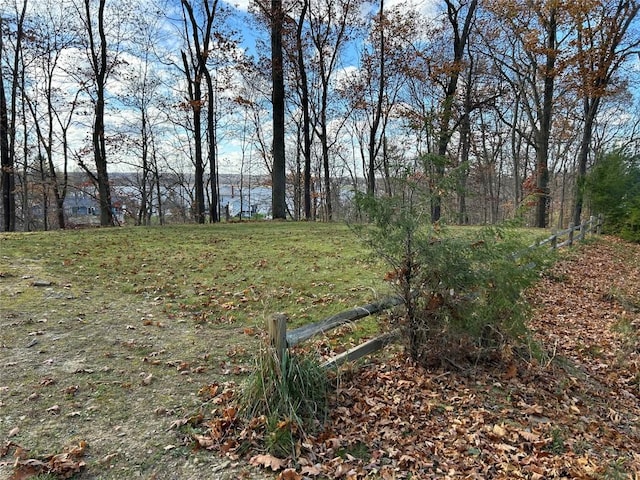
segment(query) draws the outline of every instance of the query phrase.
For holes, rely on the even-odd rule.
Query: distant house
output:
[[[98,216],[100,212],[98,203],[96,199],[88,195],[82,191],[74,191],[66,196],[64,204],[65,213],[69,217]]]
[[[70,191],[65,198],[64,203],[64,209],[66,218],[70,225],[76,224],[79,225],[98,225],[100,222],[100,206],[92,187],[89,189],[75,189]],[[123,223],[126,208],[120,198],[112,195],[112,210],[115,217],[119,222]]]

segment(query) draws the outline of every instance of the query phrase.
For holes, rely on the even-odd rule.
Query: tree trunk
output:
[[[149,137],[147,129],[147,118],[145,109],[142,106],[141,111],[141,122],[140,131],[142,143],[141,159],[142,163],[142,178],[140,182],[141,194],[141,199],[140,206],[137,217],[137,225],[147,225],[147,213],[150,208],[149,205],[149,189],[148,185],[149,171]]]
[[[194,196],[192,209],[194,218],[197,223],[201,224],[205,223],[204,173],[202,149],[202,134],[201,115],[202,107],[201,74],[197,65],[193,67],[196,71],[192,77],[191,70],[186,52],[182,51],[181,53],[185,75],[187,80],[189,107],[192,113],[194,145],[194,156],[193,161],[195,173],[194,174]],[[187,3],[183,1],[183,6]]]
[[[285,104],[284,71],[282,35],[283,37],[283,19],[282,0],[271,0],[271,73],[272,77],[273,129],[272,152],[273,156],[272,173],[272,215],[274,219],[286,219],[286,170],[285,147]]]
[[[303,158],[303,192],[304,218],[309,221],[312,217],[311,194],[311,131],[310,108],[309,93],[304,51],[302,40],[302,35],[305,19],[309,5],[309,0],[303,0],[300,15],[297,26],[296,35],[297,63],[298,67],[301,108],[303,115],[303,120],[301,125],[303,138],[302,148]]]
[[[522,182],[520,172],[520,156],[521,138],[518,134],[517,124],[519,117],[519,101],[514,101],[513,120],[513,124],[511,128],[511,151],[513,162],[514,188],[514,213],[517,213],[519,205],[522,200]]]
[[[209,96],[209,107],[206,123],[209,136],[209,155],[212,186],[212,196],[210,200],[212,216],[212,221],[218,221],[217,165],[215,155],[215,122],[213,100],[213,87],[207,64],[211,47],[210,43],[213,25],[216,14],[218,1],[214,0],[211,6],[207,0],[203,4],[205,12],[205,27],[200,27],[192,6],[188,0],[182,0],[183,10],[186,14],[184,20],[186,33],[191,27],[191,53],[192,69],[190,68],[186,53],[182,51],[182,58],[184,69],[188,84],[189,101],[193,115],[194,141],[195,194],[194,205],[194,214],[196,222],[200,224],[205,223],[206,212],[205,208],[204,169],[202,123],[202,109],[204,102],[202,91],[202,80],[204,75],[207,84],[207,92]],[[201,40],[200,33],[204,36]]]
[[[575,225],[580,225],[584,200],[584,184],[586,176],[590,149],[595,119],[600,103],[600,96],[590,100],[587,98],[583,98],[584,112],[584,122],[581,139],[578,161],[578,167],[575,190],[575,203],[573,215],[573,221]]]
[[[205,64],[204,71],[207,87],[209,103],[207,111],[207,127],[209,143],[208,157],[209,161],[210,181],[210,190],[211,194],[210,203],[210,222],[217,224],[220,220],[218,178],[217,149],[217,121],[216,123],[217,107],[216,103],[217,96],[211,75]]]
[[[453,109],[460,73],[460,66],[463,59],[465,47],[468,41],[477,5],[477,0],[473,0],[469,3],[463,26],[461,31],[458,17],[461,7],[456,8],[452,1],[446,0],[448,12],[448,19],[454,31],[453,47],[454,53],[451,72],[447,82],[440,120],[440,129],[437,148],[438,159],[435,167],[436,179],[437,184],[444,178],[445,173],[446,157],[448,145],[453,134],[451,130],[451,123],[453,116]],[[433,196],[431,210],[432,222],[439,222],[442,212],[442,198],[440,192],[436,191]],[[434,186],[439,191],[439,185]]]
[[[18,71],[24,22],[28,2],[25,0],[17,22],[16,43],[13,61],[13,71],[11,75],[11,88],[10,92],[11,106],[9,110],[5,91],[2,53],[4,52],[4,31],[1,17],[0,20],[0,167],[2,174],[3,225],[5,231],[16,231],[15,162],[16,106],[19,75]]]
[[[556,10],[552,9],[546,24],[547,36],[547,48],[546,61],[544,73],[544,85],[542,109],[540,119],[540,127],[536,136],[536,192],[538,196],[535,225],[540,228],[546,228],[548,223],[549,189],[548,155],[552,121],[554,94],[556,50],[556,41],[557,29]]]
[[[326,107],[326,103],[323,111],[321,144],[322,148],[323,170],[325,197],[325,213],[326,211],[325,220],[331,222],[333,214],[332,207],[330,169],[329,149],[327,136],[328,136],[327,128]]]
[[[378,96],[373,114],[373,121],[371,125],[369,133],[368,158],[368,173],[367,194],[374,196],[376,187],[375,170],[375,165],[380,143],[377,138],[378,130],[381,121],[385,86],[385,63],[386,57],[385,53],[384,16],[384,0],[380,0],[379,20],[380,24],[380,58],[378,88]]]
[[[202,148],[202,137],[201,114],[202,97],[200,83],[194,83],[194,95],[192,101],[192,106],[194,133],[194,162],[195,174],[194,178],[195,186],[195,202],[194,217],[197,223],[201,224],[205,224],[205,206],[204,183],[204,168]]]
[[[464,111],[460,123],[460,127],[461,147],[458,183],[458,220],[459,224],[464,225],[469,223],[466,201],[466,197],[467,181],[469,173],[469,158],[471,146],[471,124],[472,102],[472,85],[474,65],[473,58],[469,54],[470,60],[467,75],[464,102]]]
[[[3,229],[8,232],[15,231],[15,177],[13,160],[13,156],[9,146],[9,123],[8,112],[4,84],[4,76],[2,73],[1,61],[0,64],[0,153],[2,176],[3,225]],[[0,52],[3,51],[1,17],[0,19]]]
[[[97,183],[100,211],[100,220],[101,226],[114,226],[114,220],[112,208],[111,193],[108,173],[104,124],[105,104],[105,89],[107,74],[107,46],[104,21],[105,0],[100,0],[97,19],[98,35],[97,40],[94,36],[91,18],[90,0],[84,0],[88,38],[90,48],[91,64],[95,77],[96,99],[94,114],[94,122],[92,134],[92,141],[96,171],[95,179]]]
[[[98,86],[97,99],[95,112],[94,127],[92,135],[92,139],[94,148],[94,159],[96,167],[96,176],[98,184],[98,192],[100,208],[100,218],[101,226],[114,226],[114,220],[112,206],[111,195],[107,164],[104,125],[104,110],[105,106],[104,95],[104,81],[99,81]]]

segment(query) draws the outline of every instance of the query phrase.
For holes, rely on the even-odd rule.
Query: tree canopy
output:
[[[585,203],[585,178],[602,155],[623,145],[633,156],[637,150],[639,117],[633,68],[640,42],[637,1],[613,0],[517,2],[509,0],[441,0],[419,8],[403,3],[304,0],[254,1],[240,7],[212,0],[159,0],[133,3],[116,0],[47,0],[3,5],[0,33],[0,134],[4,230],[63,228],[77,220],[68,195],[82,197],[90,210],[99,213],[102,224],[179,221],[214,222],[237,214],[234,198],[240,195],[240,210],[277,218],[333,220],[358,217],[355,192],[392,196],[399,193],[407,170],[419,165],[432,199],[429,214],[434,222],[493,223],[519,215],[534,227],[560,226],[597,212],[598,203]],[[272,191],[269,207],[259,208],[251,198],[256,187]]]

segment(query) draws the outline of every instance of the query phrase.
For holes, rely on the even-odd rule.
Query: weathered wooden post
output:
[[[596,232],[599,236],[602,232],[603,217],[602,214],[599,214],[598,217],[598,221],[596,229]]]
[[[282,313],[275,313],[268,320],[268,331],[270,344],[274,351],[279,363],[280,368],[282,368],[282,364],[286,349],[287,349],[286,328],[287,316]]]
[[[573,245],[574,234],[575,226],[575,225],[572,221],[569,225],[569,230],[568,234],[569,236],[568,241],[568,245],[571,246]]]
[[[579,240],[580,242],[584,241],[585,237],[586,225],[587,225],[586,220],[583,220],[580,225],[579,230]]]
[[[552,233],[550,241],[552,250],[558,249],[557,248],[557,231],[556,229],[552,229]]]
[[[588,223],[589,227],[587,233],[591,233],[591,235],[595,234],[595,229],[596,225],[595,221],[595,217],[592,215],[590,218]]]

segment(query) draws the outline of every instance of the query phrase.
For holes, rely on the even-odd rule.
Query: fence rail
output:
[[[597,217],[592,216],[587,220],[583,221],[580,225],[575,225],[572,221],[567,229],[557,231],[553,229],[551,236],[531,246],[533,248],[534,248],[550,244],[551,249],[561,248],[565,246],[572,246],[576,239],[576,231],[577,233],[577,241],[583,241],[589,233],[594,234],[601,234],[603,222],[601,214]],[[565,236],[566,240],[562,240]]]
[[[347,310],[331,316],[320,321],[287,331],[287,316],[281,313],[272,315],[268,322],[269,340],[279,359],[283,358],[286,350],[311,338],[336,328],[346,323],[353,322],[371,315],[386,311],[396,306],[404,304],[404,299],[399,296],[390,296],[381,300]],[[548,245],[551,249],[555,249],[573,245],[577,241],[583,241],[588,234],[600,234],[602,227],[602,216],[595,217],[591,216],[589,220],[585,220],[579,225],[570,224],[567,229],[557,231],[553,230],[551,236],[530,246],[530,250]],[[336,367],[346,362],[355,360],[375,352],[396,341],[400,335],[400,331],[396,329],[378,336],[329,359],[322,366],[326,368]]]

